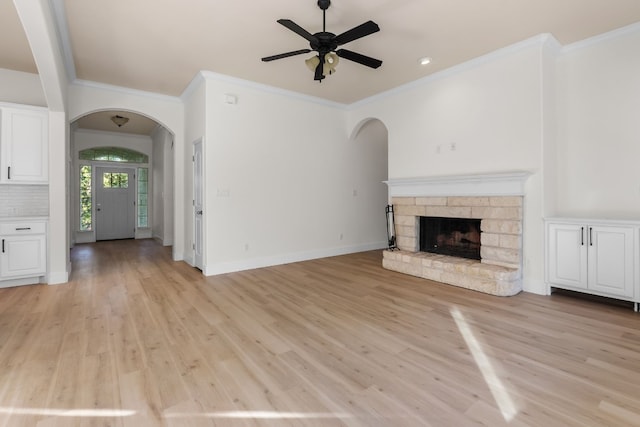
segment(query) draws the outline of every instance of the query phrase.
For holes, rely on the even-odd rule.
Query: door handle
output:
[[[2,239],[2,253],[5,253],[5,239]]]
[[[589,227],[589,246],[593,246],[593,239],[592,232],[593,228],[591,227]]]
[[[584,227],[581,227],[581,246],[584,246]]]
[[[202,215],[203,213],[203,211],[201,210],[199,210],[197,211],[196,212],[197,215]]]

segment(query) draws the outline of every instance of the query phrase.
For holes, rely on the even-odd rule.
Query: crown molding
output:
[[[497,50],[465,62],[440,71],[435,73],[388,90],[348,105],[348,110],[354,110],[369,104],[380,101],[392,96],[411,90],[428,85],[436,81],[453,76],[477,67],[514,54],[535,46],[541,47],[551,39],[556,40],[550,33],[544,33]]]
[[[562,54],[567,53],[586,48],[603,42],[621,37],[626,35],[640,32],[640,22],[638,22],[633,24],[623,27],[598,35],[567,45],[562,48]]]
[[[233,84],[246,88],[298,100],[305,102],[312,103],[340,110],[348,110],[348,105],[308,95],[302,94],[298,92],[287,90],[264,84],[246,80],[210,71],[203,71],[199,72],[189,85],[181,97],[184,99],[185,94],[189,95],[194,88],[200,82],[200,78],[208,80]]]
[[[78,79],[76,79],[71,84],[72,86],[85,87],[120,93],[133,96],[142,97],[164,101],[178,103],[182,104],[182,99],[178,97],[152,92],[140,90],[113,85]]]

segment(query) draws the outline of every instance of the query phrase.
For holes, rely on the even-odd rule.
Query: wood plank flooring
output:
[[[504,299],[383,270],[379,251],[304,262],[206,278],[183,262],[172,262],[169,251],[151,240],[104,242],[78,246],[72,250],[73,272],[70,283],[56,286],[40,285],[0,289],[0,426],[478,426],[640,426],[640,315],[628,308],[556,294],[549,297],[524,294]]]

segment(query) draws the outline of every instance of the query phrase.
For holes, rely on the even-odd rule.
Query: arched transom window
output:
[[[130,149],[117,147],[100,147],[96,148],[92,148],[81,150],[79,153],[79,160],[98,161],[103,161],[127,163],[148,163],[149,160],[147,155]]]

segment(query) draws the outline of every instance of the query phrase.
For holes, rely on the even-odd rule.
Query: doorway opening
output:
[[[174,172],[173,133],[151,118],[128,111],[105,110],[88,114],[74,121],[71,125],[70,141],[71,145],[71,198],[69,206],[72,244],[87,243],[104,240],[153,238],[165,246],[173,246],[174,194],[173,188]],[[126,117],[128,121],[117,123],[112,117]]]

